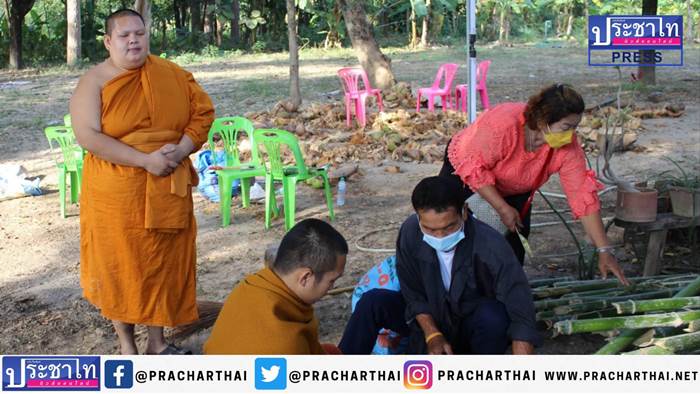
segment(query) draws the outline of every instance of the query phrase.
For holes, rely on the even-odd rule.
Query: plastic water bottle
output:
[[[337,187],[337,200],[336,205],[338,206],[342,206],[345,204],[345,200],[346,184],[344,177],[341,177]]]

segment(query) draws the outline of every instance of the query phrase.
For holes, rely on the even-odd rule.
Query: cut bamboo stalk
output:
[[[615,302],[611,304],[616,308],[618,314],[634,314],[646,312],[665,311],[671,311],[691,307],[696,307],[700,306],[700,297],[684,297],[682,298],[673,298],[646,300],[633,300],[621,302]]]
[[[669,350],[675,353],[694,350],[700,347],[700,332],[693,332],[690,333],[667,337],[654,339],[653,345]]]
[[[688,326],[685,330],[687,332],[693,332],[700,331],[700,320],[695,320],[691,322],[690,322]]]
[[[676,274],[674,275],[665,275],[634,277],[628,278],[629,282],[635,284],[654,282],[674,280],[675,281],[691,281],[696,279],[699,275],[687,274]],[[554,282],[553,287],[564,287],[588,284],[615,283],[620,283],[616,278],[611,279],[585,280],[564,281]]]
[[[617,354],[626,348],[640,336],[645,332],[645,329],[635,329],[631,330],[623,330],[618,337],[601,348],[594,354]],[[673,298],[688,297],[698,295],[700,292],[700,276],[699,276],[676,294]]]
[[[624,355],[671,355],[675,354],[671,351],[657,346],[651,346],[633,351],[622,353]]]
[[[647,347],[652,345],[656,332],[655,330],[648,330],[642,335],[634,341],[634,345],[639,348]]]
[[[613,317],[597,319],[575,320],[562,321],[555,324],[554,329],[557,334],[570,335],[578,333],[589,332],[604,331],[613,329],[632,328],[674,327],[677,327],[683,324],[700,318],[700,311],[690,311],[686,312],[676,312],[661,314],[633,316]]]
[[[549,286],[556,282],[565,281],[571,281],[575,279],[572,277],[561,277],[559,278],[555,278],[537,279],[530,281],[529,282],[531,288]]]
[[[579,298],[573,297],[568,298],[550,299],[539,300],[534,302],[535,308],[538,311],[548,310],[563,305],[575,305],[604,300],[611,302],[618,302],[636,299],[648,299],[666,297],[671,297],[681,289],[663,289],[636,294],[622,295],[608,298],[597,296],[588,296]]]
[[[602,283],[583,284],[563,287],[541,288],[535,289],[532,291],[534,298],[547,298],[561,296],[565,294],[591,290],[614,288],[620,286],[620,284],[615,282],[608,282]]]
[[[578,304],[568,305],[564,305],[556,307],[553,310],[554,315],[569,315],[577,313],[581,313],[586,312],[603,309],[611,305],[611,303],[606,300],[598,300],[600,301],[595,301]]]

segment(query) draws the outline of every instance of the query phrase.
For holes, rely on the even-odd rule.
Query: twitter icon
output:
[[[258,390],[282,390],[286,389],[287,381],[287,366],[285,358],[255,358],[255,388]]]

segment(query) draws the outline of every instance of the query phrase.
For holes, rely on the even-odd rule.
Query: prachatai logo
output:
[[[64,390],[100,391],[100,356],[3,356],[2,361],[2,391],[31,391],[35,390],[58,391]]]

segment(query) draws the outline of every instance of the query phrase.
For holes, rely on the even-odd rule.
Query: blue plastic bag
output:
[[[199,179],[199,183],[197,187],[198,191],[206,198],[211,201],[216,202],[220,202],[220,195],[219,191],[218,178],[214,170],[209,170],[210,166],[225,166],[225,158],[224,151],[217,151],[215,161],[211,150],[204,150],[197,154],[194,165],[197,171]],[[238,195],[240,180],[235,179],[232,184],[232,195]]]
[[[383,289],[395,291],[400,291],[400,287],[396,271],[396,257],[392,256],[372,267],[360,280],[353,293],[352,300],[352,310],[354,310],[357,303],[365,292],[374,289]],[[408,337],[402,338],[399,334],[387,329],[381,329],[378,334],[378,337],[371,354],[380,355],[386,355],[405,354],[408,343]]]

